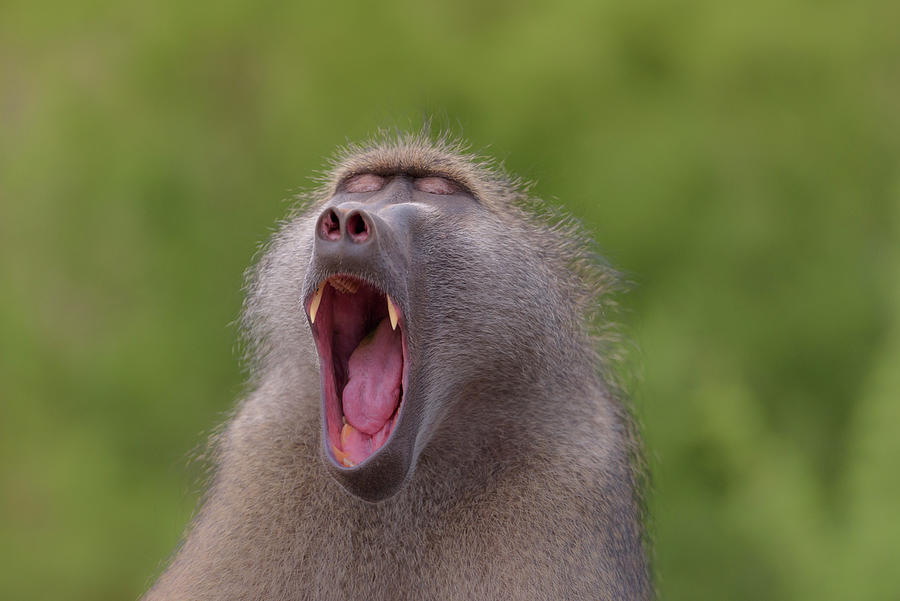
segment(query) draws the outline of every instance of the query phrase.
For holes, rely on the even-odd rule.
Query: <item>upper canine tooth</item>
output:
[[[314,324],[316,316],[322,297],[325,285],[323,282],[316,290],[314,294],[310,305],[309,312],[310,321]]]
[[[389,296],[390,295],[386,295],[388,312],[391,324],[393,330],[397,330],[396,329],[398,321],[398,310]]]

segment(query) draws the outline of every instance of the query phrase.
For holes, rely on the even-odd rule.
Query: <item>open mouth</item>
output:
[[[407,378],[407,347],[399,310],[387,294],[370,284],[354,276],[342,274],[325,279],[306,304],[320,360],[327,446],[335,462],[345,467],[354,467],[369,458],[388,442],[399,417]]]

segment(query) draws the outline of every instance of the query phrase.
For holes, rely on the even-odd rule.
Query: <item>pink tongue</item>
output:
[[[389,320],[385,318],[357,347],[350,356],[348,368],[348,381],[343,391],[343,412],[348,422],[357,430],[368,435],[363,437],[367,439],[382,430],[398,406],[401,391],[402,351],[400,336],[400,330],[392,330]]]

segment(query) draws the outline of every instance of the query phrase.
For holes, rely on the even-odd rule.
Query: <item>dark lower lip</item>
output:
[[[387,439],[369,455],[357,463],[346,465],[336,453],[342,453],[340,444],[344,417],[342,395],[343,387],[346,383],[346,373],[342,383],[335,364],[335,339],[328,340],[322,331],[327,329],[329,334],[334,333],[333,299],[338,290],[329,282],[335,278],[348,278],[359,281],[360,285],[371,287],[378,296],[377,300],[386,304],[387,294],[375,284],[367,280],[351,274],[342,273],[327,277],[320,282],[319,286],[325,286],[318,309],[315,323],[309,322],[319,357],[320,378],[322,397],[322,419],[323,441],[326,454],[333,466],[343,471],[355,471],[364,467],[375,457],[391,445],[405,412],[409,375],[409,352],[407,339],[406,322],[402,308],[394,302],[397,312],[402,358],[401,381],[401,392],[397,406],[390,419],[392,423]],[[315,293],[310,294],[304,303],[308,316]],[[373,312],[379,315],[379,309]],[[343,460],[350,462],[349,458]]]

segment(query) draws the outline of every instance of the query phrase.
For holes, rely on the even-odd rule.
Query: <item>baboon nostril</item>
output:
[[[366,220],[362,217],[360,213],[354,213],[348,218],[346,226],[348,234],[353,241],[359,243],[366,241],[369,236],[369,226]]]
[[[321,220],[320,231],[323,238],[329,240],[334,241],[339,239],[341,235],[340,230],[340,223],[338,215],[333,210],[329,210]]]

